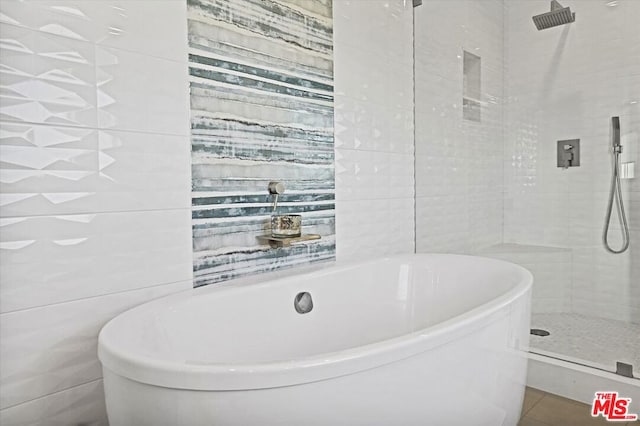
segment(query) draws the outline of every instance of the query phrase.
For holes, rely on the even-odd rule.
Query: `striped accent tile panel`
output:
[[[192,212],[195,287],[243,276],[335,258],[333,88],[332,0],[188,0],[189,56],[192,144]],[[283,181],[287,192],[279,198],[278,213],[303,214],[303,233],[318,233],[322,239],[276,250],[260,243],[256,237],[269,233],[270,203],[267,187],[271,180]]]

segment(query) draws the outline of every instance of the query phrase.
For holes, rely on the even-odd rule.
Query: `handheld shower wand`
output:
[[[620,156],[622,152],[622,146],[620,142],[620,124],[619,117],[612,117],[612,149],[613,157],[612,178],[603,233],[603,243],[606,250],[614,254],[619,254],[624,252],[628,249],[630,242],[629,230],[626,218],[622,195],[620,180]],[[621,249],[617,250],[613,249],[609,244],[608,239],[608,233],[610,225],[614,199],[616,203],[616,208],[622,231],[623,243]]]

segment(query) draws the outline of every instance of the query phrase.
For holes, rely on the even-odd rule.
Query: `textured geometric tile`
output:
[[[503,1],[484,1],[481,7],[474,1],[447,2],[441,1],[430,1],[415,9],[415,133],[416,171],[416,246],[418,252],[430,251],[471,253],[485,246],[502,242],[503,214],[503,122],[502,118],[504,98],[502,90],[504,61],[502,34],[503,20]],[[482,122],[471,122],[462,118],[463,50],[480,54],[482,62],[482,81],[480,93]]]
[[[54,426],[67,426],[73,424],[78,424],[98,426],[108,426],[104,396],[103,383],[100,379],[17,405],[0,411],[0,424],[7,425]]]
[[[336,230],[340,237],[336,252],[339,260],[361,260],[414,251],[414,192],[413,123],[412,70],[413,53],[407,32],[412,27],[413,11],[411,4],[400,1],[371,1],[365,6],[351,2],[334,2],[335,83],[336,103],[335,115],[336,131]]]
[[[27,29],[5,24],[0,24],[3,37],[0,46],[0,53],[3,58],[3,64],[0,70],[0,119],[3,120],[89,127],[96,127],[96,92],[93,45],[87,43],[62,37],[47,35]]]
[[[191,279],[191,243],[189,231],[190,215],[187,209],[174,210],[22,217],[0,219],[0,272],[2,276],[0,287],[0,312],[6,312],[161,284]]]
[[[98,46],[96,52],[98,127],[105,129],[127,130],[188,136],[189,132],[189,124],[188,93],[185,87],[180,84],[166,84],[166,82],[177,82],[185,80],[186,62],[179,62],[128,51]]]
[[[99,328],[116,314],[159,295],[193,287],[190,221],[190,153],[187,72],[186,2],[174,1],[5,0],[0,3],[0,215],[0,333],[2,340],[0,359],[0,423],[42,425],[107,424],[96,345]],[[120,131],[117,126],[133,131]]]
[[[150,134],[136,132],[100,131],[89,129],[4,122],[0,131],[0,176],[2,216],[42,215],[181,208],[190,208],[189,194],[191,175],[189,161],[189,138],[185,136]]]
[[[3,0],[0,22],[21,26],[44,33],[94,43],[101,46],[107,46],[177,61],[186,62],[186,2],[170,0],[138,0],[134,1],[120,0],[92,0]],[[162,30],[171,27],[171,32]]]
[[[133,132],[100,130],[99,137],[100,200],[103,210],[133,210],[189,208],[191,203],[190,197],[191,181],[190,154],[190,143],[188,135],[182,136]]]
[[[2,345],[0,349],[0,410],[95,380],[101,377],[101,365],[97,358],[97,346],[98,332],[107,321],[124,311],[154,298],[193,287],[190,280],[183,282],[151,287],[143,289],[84,299],[77,301],[8,313],[0,315],[0,332],[2,336]]]
[[[0,175],[2,216],[18,216],[61,212],[64,208],[74,211],[72,205],[78,207],[78,202],[85,202],[94,194],[99,182],[98,169],[98,139],[97,131],[90,129],[67,127],[60,127],[4,122],[0,131]],[[68,205],[61,210],[60,205]]]

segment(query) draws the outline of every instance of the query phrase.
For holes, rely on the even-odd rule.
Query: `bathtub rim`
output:
[[[105,325],[99,335],[98,356],[104,368],[125,378],[150,385],[179,389],[211,391],[252,390],[296,385],[348,375],[398,361],[421,353],[474,332],[489,323],[509,314],[513,302],[531,292],[533,277],[528,270],[518,265],[501,260],[470,255],[420,253],[399,255],[358,262],[335,262],[328,267],[315,265],[300,273],[300,268],[288,273],[279,272],[252,277],[231,280],[220,285],[200,287],[179,292],[145,303],[120,314]],[[520,281],[503,294],[470,310],[434,325],[389,339],[331,352],[326,352],[293,360],[256,363],[184,363],[156,359],[146,356],[133,355],[119,349],[110,335],[110,329],[125,319],[130,312],[142,309],[149,310],[167,304],[169,300],[205,296],[197,293],[213,293],[234,288],[273,285],[271,281],[310,275],[322,275],[353,267],[388,260],[414,258],[415,256],[481,259],[490,263],[503,265],[520,273]]]

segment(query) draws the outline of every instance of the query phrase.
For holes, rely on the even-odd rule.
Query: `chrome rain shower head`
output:
[[[569,7],[563,7],[555,0],[551,0],[551,11],[549,12],[538,15],[532,17],[534,23],[537,29],[541,30],[549,28],[574,22],[575,20],[575,13],[572,13]]]

